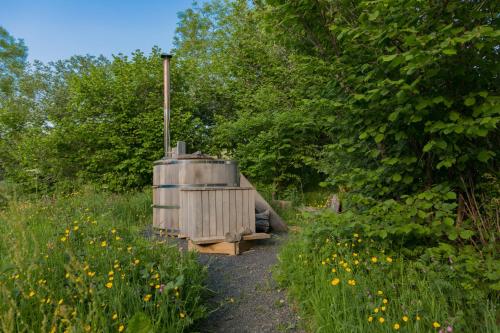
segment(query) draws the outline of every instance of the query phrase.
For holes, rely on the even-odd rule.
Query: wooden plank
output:
[[[236,212],[235,208],[236,202],[236,197],[234,189],[227,192],[229,192],[229,233],[233,233],[233,234],[237,233],[236,224]]]
[[[200,253],[215,254],[239,255],[239,243],[232,243],[222,242],[213,244],[205,245],[198,245],[189,240],[188,243],[188,251],[195,251]]]
[[[222,242],[226,242],[224,237],[219,238],[215,238],[210,236],[208,237],[203,237],[191,238],[191,241],[195,244],[210,244]],[[243,235],[242,238],[243,240],[248,241],[254,240],[269,239],[271,238],[271,234],[261,233],[255,233],[253,234],[247,235]]]
[[[268,239],[271,238],[271,234],[263,233],[255,233],[253,234],[247,235],[243,235],[242,238],[244,240],[250,241],[251,240]]]
[[[209,227],[209,236],[213,237],[217,236],[216,219],[216,212],[217,214],[216,205],[216,194],[217,190],[207,190],[209,197],[209,220],[210,218]]]

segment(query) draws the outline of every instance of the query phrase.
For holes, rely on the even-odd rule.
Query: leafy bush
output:
[[[26,202],[12,203],[0,216],[0,328],[6,332],[26,331],[39,332],[123,332],[153,331],[170,332],[182,332],[206,314],[202,303],[204,272],[191,253],[185,254],[180,252],[176,245],[163,241],[155,241],[144,238],[144,226],[150,222],[150,197],[148,193],[127,194],[121,196],[91,192],[81,194],[75,193],[66,197],[51,198],[35,203]]]

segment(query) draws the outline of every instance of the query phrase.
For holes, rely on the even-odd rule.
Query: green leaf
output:
[[[460,117],[459,113],[458,113],[454,111],[452,111],[449,116],[450,120],[455,121],[459,119]]]
[[[432,148],[434,144],[434,141],[429,141],[423,148],[423,152],[429,152]]]
[[[402,177],[400,174],[395,174],[392,176],[392,180],[395,182],[397,182],[401,181]]]
[[[380,13],[377,9],[376,11],[375,11],[372,13],[368,15],[368,19],[371,21],[373,21],[377,19]]]
[[[446,199],[455,200],[456,200],[457,196],[455,192],[451,191],[447,192],[445,195]]]
[[[139,312],[134,314],[128,322],[127,332],[134,333],[149,333],[154,331],[150,320],[148,316],[141,312]]]
[[[495,153],[491,151],[487,150],[481,150],[477,155],[477,159],[482,162],[487,162],[493,156],[495,156]]]
[[[466,106],[470,106],[474,105],[476,101],[474,97],[469,97],[465,99],[464,103]]]
[[[445,219],[444,217],[443,223],[449,226],[453,226],[454,224],[454,220],[452,218],[448,217],[446,217]]]
[[[392,122],[396,120],[398,116],[399,112],[398,111],[394,111],[396,112],[393,112],[389,115],[388,120]]]
[[[470,230],[464,230],[460,231],[460,237],[463,239],[467,240],[471,238],[473,235],[474,237],[475,232]]]
[[[391,54],[393,55],[388,55],[382,56],[382,60],[385,62],[387,62],[391,61],[397,57],[399,55],[397,54]]]
[[[376,143],[380,143],[384,138],[385,137],[384,134],[379,133],[379,135],[378,133],[375,137],[375,141]]]
[[[457,230],[453,230],[448,233],[448,238],[453,241],[457,239],[458,235],[456,231]]]
[[[359,135],[359,139],[360,139],[362,140],[367,138],[368,137],[368,133],[366,132],[364,132]]]
[[[455,55],[457,53],[455,49],[447,48],[449,49],[445,49],[441,52],[443,52],[443,54],[448,55]]]

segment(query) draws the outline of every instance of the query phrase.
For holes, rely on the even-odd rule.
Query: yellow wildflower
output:
[[[111,282],[109,282],[105,284],[106,288],[111,289],[113,285],[113,283]]]
[[[332,257],[333,258],[337,258],[337,254],[333,254]]]
[[[345,272],[351,272],[351,270],[348,266],[345,270],[347,271]]]
[[[32,290],[31,290],[29,294],[29,296],[30,298],[34,296],[35,296],[36,292]]]
[[[115,234],[116,233],[116,229],[113,228],[111,231],[112,234]]]
[[[152,295],[150,294],[148,294],[144,296],[143,300],[146,302],[147,302],[151,299]]]
[[[75,231],[78,231],[79,230],[79,226],[77,225],[73,227],[74,232]]]
[[[356,257],[358,256],[358,253],[353,253],[353,256]]]
[[[383,299],[383,304],[387,304],[388,302],[388,300],[387,299]]]
[[[135,259],[134,262],[135,266],[136,265],[140,263],[140,260],[139,259]]]
[[[125,328],[123,324],[120,324],[118,328],[118,332],[123,332]]]
[[[129,246],[128,248],[127,246],[127,250],[129,253],[132,249],[133,248]]]
[[[326,265],[326,262],[324,261],[322,261],[322,265]]]
[[[336,271],[335,267],[334,269],[333,267],[331,270],[332,273],[335,273]]]
[[[379,311],[378,307],[377,309],[376,307],[374,310],[374,313],[378,313]]]
[[[373,263],[377,263],[378,260],[377,257],[373,256],[372,258],[371,256],[371,260]]]
[[[388,263],[392,263],[393,259],[391,257],[387,257],[386,260]]]
[[[381,311],[385,311],[386,309],[385,305],[384,307],[383,305],[381,308]]]
[[[353,279],[349,280],[348,279],[348,284],[352,286],[355,286],[356,285],[356,281]]]
[[[108,280],[111,281],[115,280],[114,279],[114,276],[109,276]]]
[[[393,327],[395,330],[399,330],[400,326],[399,323],[395,323]]]
[[[159,289],[160,287],[161,286],[157,284],[156,286],[155,284],[155,289]]]
[[[441,325],[437,322],[433,322],[432,326],[435,328],[439,328]]]
[[[65,231],[65,234],[69,234],[70,232],[69,228],[68,230],[67,228]]]
[[[69,272],[68,271],[65,275],[65,279],[66,277],[68,279],[70,276]]]
[[[119,263],[116,263],[116,265],[115,263],[113,267],[116,269],[118,269],[120,267]]]
[[[67,238],[66,236],[63,237],[59,240],[62,242],[66,242]]]
[[[381,324],[385,322],[385,319],[382,317],[381,316],[378,320]]]
[[[63,298],[62,300],[61,298],[58,302],[58,305],[62,305],[64,302]]]
[[[339,278],[335,278],[331,281],[331,285],[335,286],[339,284],[340,283],[340,279]]]
[[[373,321],[373,317],[371,316],[368,317],[368,322],[372,322]]]
[[[95,276],[96,272],[89,271],[87,274],[90,278],[91,277]]]
[[[355,260],[354,263],[355,265],[359,265],[359,261],[357,260]]]
[[[360,236],[356,233],[355,232],[353,236],[355,237],[353,238],[357,238]]]
[[[416,318],[417,321],[420,321],[421,317],[420,319],[420,316],[417,315]]]
[[[358,238],[358,243],[361,243],[362,241],[361,237],[359,240]]]
[[[112,320],[116,320],[118,317],[117,313],[114,313],[112,316]]]
[[[116,235],[115,240],[119,241],[120,239],[121,241],[121,237],[117,236]]]
[[[402,319],[405,323],[406,322],[409,320],[409,317],[405,315],[402,317]],[[418,319],[416,320],[419,320],[419,317],[417,316]]]
[[[179,315],[181,319],[185,318],[185,313],[181,312],[180,313]]]
[[[114,275],[114,271],[109,271],[108,274],[108,276],[113,276]]]
[[[107,246],[107,242],[106,241],[102,241],[101,243],[101,247],[106,247]]]
[[[383,295],[383,291],[379,290],[377,292],[378,295]]]

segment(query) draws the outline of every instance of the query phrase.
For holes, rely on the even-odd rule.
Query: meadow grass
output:
[[[279,263],[275,273],[276,278],[280,284],[287,287],[291,299],[298,305],[308,330],[314,332],[498,332],[498,297],[487,297],[483,293],[472,290],[465,292],[460,280],[458,272],[453,272],[453,266],[445,267],[438,267],[430,265],[426,262],[405,258],[399,250],[391,249],[382,242],[366,238],[360,233],[345,234],[339,231],[341,227],[330,224],[325,220],[317,220],[309,218],[310,223],[296,222],[301,225],[302,231],[291,237],[279,254]]]
[[[7,332],[124,332],[152,331],[165,332],[182,332],[206,314],[203,302],[205,270],[197,263],[193,254],[180,252],[177,246],[164,241],[154,241],[145,237],[145,231],[151,222],[151,195],[146,192],[124,194],[98,193],[89,189],[69,195],[45,198],[37,201],[11,202],[0,214],[0,331]]]

